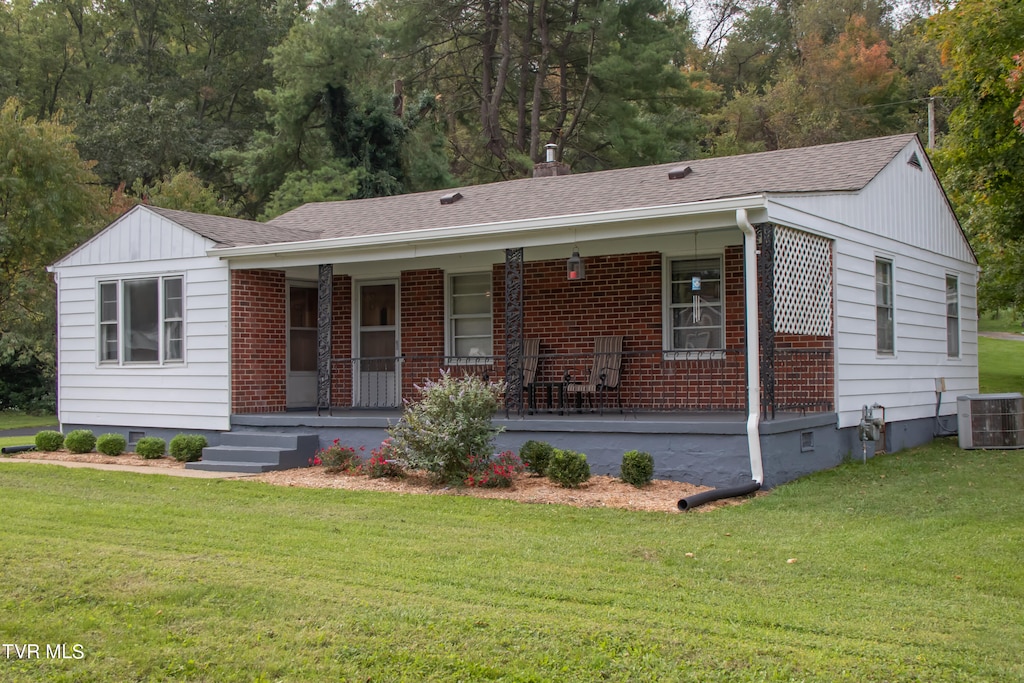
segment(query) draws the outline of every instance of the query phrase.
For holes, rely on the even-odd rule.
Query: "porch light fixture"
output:
[[[567,272],[567,280],[572,281],[581,280],[585,279],[584,263],[579,254],[578,249],[574,248],[572,255],[566,262]]]

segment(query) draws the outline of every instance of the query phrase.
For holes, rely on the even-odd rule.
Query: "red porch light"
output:
[[[585,279],[585,274],[583,261],[579,255],[578,250],[574,249],[571,257],[566,261],[567,271],[567,280],[572,281],[581,280]]]

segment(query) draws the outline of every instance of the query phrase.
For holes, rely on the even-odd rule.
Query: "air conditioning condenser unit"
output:
[[[1024,395],[1017,393],[1004,393],[1000,394],[976,394],[957,397],[959,446],[964,449],[1017,449],[1024,448]]]

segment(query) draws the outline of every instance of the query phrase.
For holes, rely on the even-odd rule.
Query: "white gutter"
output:
[[[462,240],[480,237],[500,237],[505,241],[514,240],[516,235],[589,225],[731,211],[743,208],[757,209],[764,206],[764,196],[759,194],[747,196],[697,202],[544,217],[384,233],[292,242],[231,247],[213,248],[206,251],[209,256],[224,258],[271,255],[278,256],[301,253],[388,246],[400,244],[439,242],[454,239]],[[635,236],[642,234],[634,231],[629,234]]]
[[[741,208],[736,210],[736,221],[744,236],[744,267],[746,334],[746,345],[748,400],[747,436],[752,478],[759,484],[763,484],[764,475],[759,433],[760,405],[760,369],[757,282],[757,264],[756,235],[753,227],[748,218],[746,209]]]

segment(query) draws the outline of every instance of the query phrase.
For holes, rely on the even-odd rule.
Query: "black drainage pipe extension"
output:
[[[0,448],[0,453],[5,454],[11,454],[35,450],[35,445],[23,445],[19,446],[9,446]]]
[[[679,500],[677,504],[678,509],[682,511],[686,511],[712,501],[728,498],[741,496],[756,492],[761,486],[759,482],[753,481],[749,483],[732,487],[714,489],[696,494]]]

